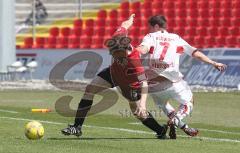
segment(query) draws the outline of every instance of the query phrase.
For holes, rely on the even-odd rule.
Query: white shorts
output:
[[[170,84],[167,89],[161,88],[164,90],[157,90],[162,87],[155,87],[157,89],[153,89],[155,88],[149,90],[150,95],[152,96],[154,101],[158,106],[166,104],[167,101],[171,99],[173,99],[180,103],[180,104],[185,105],[191,102],[193,95],[190,88],[187,83],[186,81],[182,80],[181,81],[174,83],[170,83],[169,81]],[[151,90],[157,91],[158,92],[151,93]]]

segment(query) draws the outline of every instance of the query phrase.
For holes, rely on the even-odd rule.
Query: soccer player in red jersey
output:
[[[106,41],[105,45],[107,46],[113,58],[113,63],[107,68],[101,71],[92,81],[86,88],[84,95],[79,104],[75,119],[74,125],[70,125],[66,128],[61,131],[65,135],[72,135],[81,136],[82,132],[81,131],[82,126],[88,112],[91,108],[93,101],[94,95],[104,90],[118,86],[121,90],[122,94],[129,102],[130,107],[133,114],[147,127],[156,132],[157,138],[162,139],[166,138],[167,127],[166,125],[162,126],[158,124],[158,123],[149,112],[146,111],[146,105],[147,93],[148,91],[146,77],[144,72],[144,68],[142,67],[140,58],[140,54],[130,43],[131,39],[127,37],[128,28],[129,29],[133,23],[134,18],[134,14],[126,21],[124,21],[114,34],[112,38]]]

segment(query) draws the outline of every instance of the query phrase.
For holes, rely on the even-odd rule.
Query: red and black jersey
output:
[[[132,49],[134,50],[127,56],[125,64],[119,63],[119,62],[115,60],[110,67],[111,74],[112,78],[113,81],[116,86],[123,86],[135,88],[139,88],[141,84],[142,81],[146,79],[145,73],[140,58],[140,54],[136,49]]]

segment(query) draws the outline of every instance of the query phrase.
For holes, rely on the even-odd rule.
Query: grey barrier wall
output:
[[[184,78],[189,84],[193,85],[216,86],[232,88],[237,88],[240,83],[240,49],[222,48],[217,48],[213,49],[205,49],[204,53],[212,59],[221,62],[225,63],[229,66],[226,71],[222,73],[219,72],[211,66],[201,62],[197,61],[190,57],[185,55],[181,57],[180,64],[180,71],[184,74]],[[32,50],[17,50],[17,59],[22,61],[25,64],[35,59],[38,62],[38,66],[33,74],[34,79],[49,80],[49,75],[54,66],[66,58],[71,56],[72,60],[78,61],[81,56],[75,54],[83,53],[83,55],[86,53],[92,53],[93,57],[88,60],[94,61],[96,57],[103,59],[101,62],[96,63],[97,73],[111,64],[111,57],[106,49],[92,50],[57,50],[42,50],[34,49]],[[92,79],[84,77],[84,74],[88,61],[78,63],[70,69],[66,74],[64,78],[67,80],[77,80]],[[73,57],[76,55],[76,58]]]

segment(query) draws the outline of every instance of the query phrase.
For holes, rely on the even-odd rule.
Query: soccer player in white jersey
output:
[[[149,94],[151,94],[157,106],[159,106],[163,111],[169,118],[170,133],[169,134],[170,138],[176,139],[175,127],[180,127],[187,135],[194,136],[198,135],[198,130],[193,128],[188,127],[182,120],[192,112],[193,106],[193,95],[187,83],[183,80],[183,76],[179,69],[179,59],[182,54],[186,54],[206,63],[210,64],[220,71],[224,71],[226,69],[226,65],[221,63],[216,62],[210,59],[206,56],[198,49],[190,45],[178,35],[173,33],[168,33],[166,30],[166,21],[165,17],[160,15],[156,15],[149,19],[149,27],[150,33],[146,35],[137,50],[144,54],[148,54],[148,65],[149,69],[148,80],[150,80],[149,90]],[[176,111],[168,101],[171,99],[173,99],[181,103],[177,111]],[[154,85],[154,81],[158,83]]]

